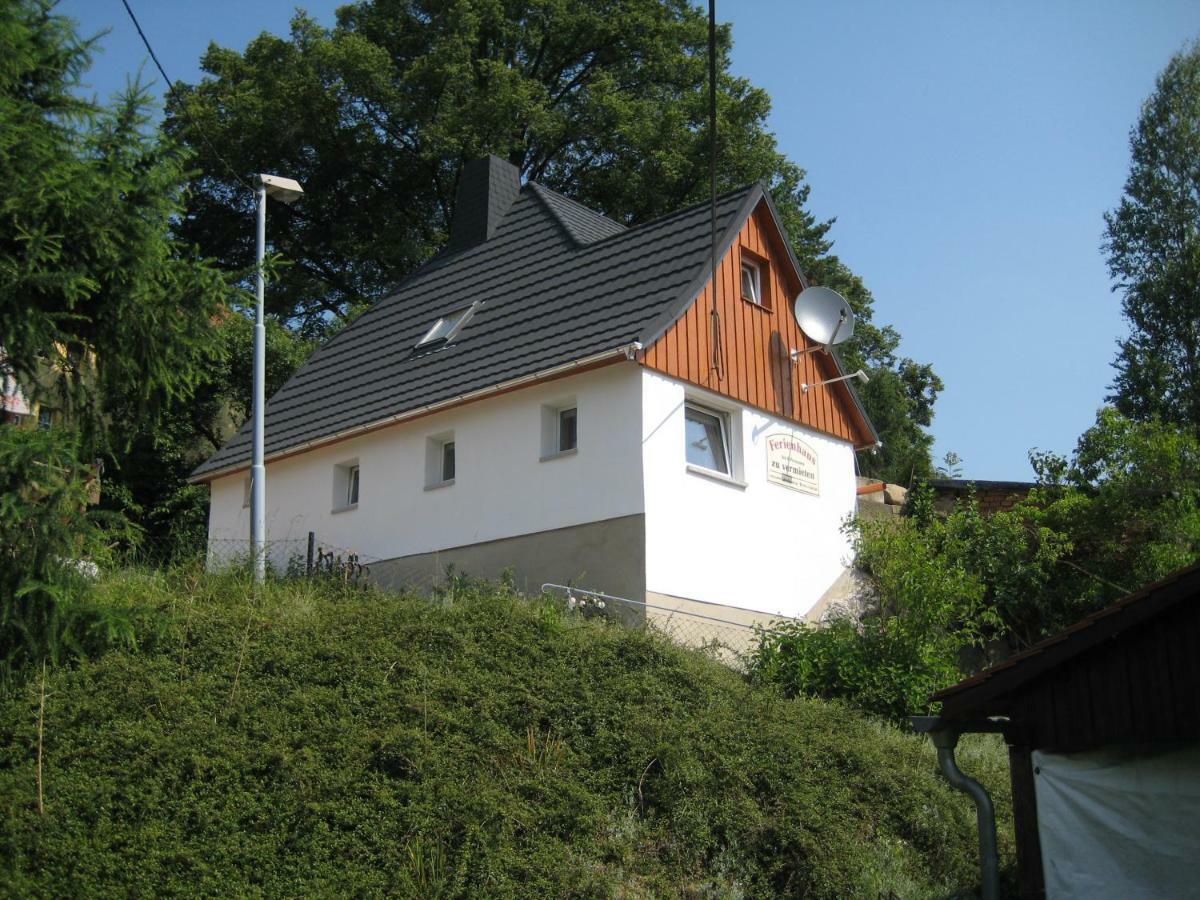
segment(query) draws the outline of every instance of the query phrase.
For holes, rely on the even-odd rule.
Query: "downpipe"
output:
[[[986,788],[961,770],[954,756],[954,750],[959,743],[959,736],[965,729],[934,716],[915,715],[909,719],[915,731],[928,733],[937,751],[937,765],[955,790],[966,794],[976,806],[976,825],[979,831],[979,865],[980,899],[985,900],[998,900],[1000,896],[1000,854],[996,849],[996,809]],[[970,727],[971,732],[1003,732],[1001,722],[989,720]]]

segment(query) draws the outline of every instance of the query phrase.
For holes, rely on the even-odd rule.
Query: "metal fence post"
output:
[[[306,577],[312,578],[313,571],[315,542],[315,531],[308,531],[307,547],[306,570]]]

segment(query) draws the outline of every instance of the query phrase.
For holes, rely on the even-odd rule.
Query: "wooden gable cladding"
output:
[[[812,345],[796,324],[790,305],[802,286],[766,202],[762,200],[747,219],[718,268],[716,290],[724,361],[722,379],[712,368],[712,285],[708,282],[696,299],[663,335],[643,352],[642,362],[647,367],[863,447],[872,445],[876,438],[843,383],[801,391],[801,383],[815,383],[839,375],[832,360],[822,353],[805,354],[794,364],[789,352]],[[769,309],[742,299],[741,272],[743,256],[753,262],[767,262],[762,293],[770,305]]]

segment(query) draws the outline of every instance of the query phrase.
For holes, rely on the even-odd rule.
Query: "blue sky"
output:
[[[933,363],[947,385],[937,405],[935,455],[952,449],[964,459],[964,474],[981,479],[1029,479],[1026,452],[1033,447],[1068,452],[1091,421],[1111,382],[1115,342],[1125,332],[1100,249],[1104,211],[1117,204],[1128,168],[1128,132],[1169,56],[1200,35],[1200,6],[1184,0],[1005,2],[851,0],[838,3],[789,0],[718,0],[718,17],[734,24],[733,70],[769,92],[775,106],[769,123],[785,153],[808,170],[812,210],[821,218],[835,217],[835,250],[864,279],[876,297],[876,321],[895,325],[903,336],[902,354]],[[190,82],[199,78],[198,59],[210,41],[241,49],[260,30],[284,34],[296,3],[279,0],[130,0],[170,77]],[[111,28],[89,78],[95,92],[107,97],[145,64],[147,76],[155,73],[119,0],[64,0],[59,8],[79,21],[85,34]],[[331,24],[336,3],[317,0],[302,5],[324,24]]]

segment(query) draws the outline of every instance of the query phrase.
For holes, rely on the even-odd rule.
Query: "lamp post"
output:
[[[266,480],[264,458],[265,360],[264,296],[265,286],[263,267],[265,251],[266,201],[268,196],[287,204],[294,203],[304,192],[296,180],[260,173],[257,179],[256,314],[254,335],[253,388],[253,449],[251,479],[251,537],[254,559],[254,579],[259,584],[265,579],[266,547]]]

